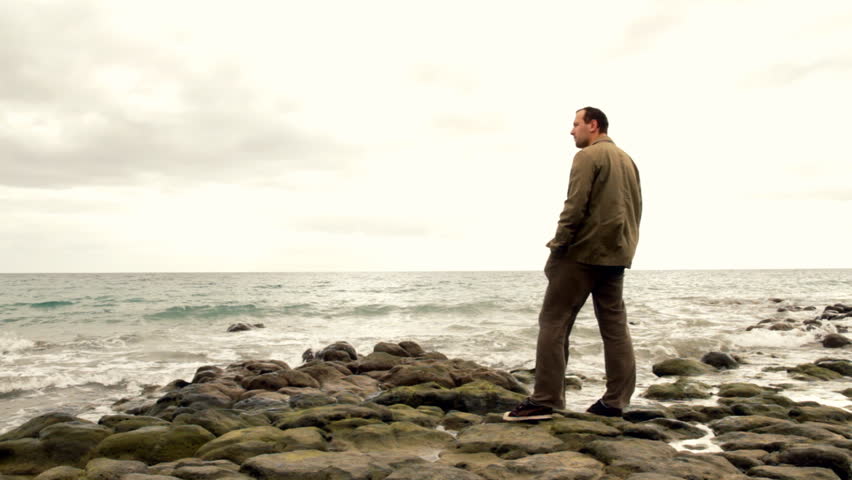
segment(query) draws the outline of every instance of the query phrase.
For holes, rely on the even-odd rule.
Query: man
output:
[[[632,159],[607,136],[608,122],[606,115],[597,108],[587,107],[577,111],[571,133],[580,151],[574,156],[567,195],[554,238],[546,244],[552,250],[544,269],[548,284],[539,318],[534,394],[503,416],[505,421],[541,420],[551,418],[553,409],[564,409],[565,386],[564,377],[569,349],[569,336],[576,317],[589,295],[593,297],[594,309],[603,341],[607,381],[605,395],[586,411],[595,414],[620,418],[635,388],[635,361],[622,294],[624,269],[630,267],[637,246],[642,205],[639,173]]]

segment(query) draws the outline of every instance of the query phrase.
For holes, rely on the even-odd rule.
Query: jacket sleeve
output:
[[[582,150],[575,155],[570,174],[569,186],[563,210],[559,218],[555,237],[547,243],[548,248],[555,249],[568,246],[572,243],[574,236],[582,224],[588,212],[588,204],[596,172],[593,160],[589,154]]]

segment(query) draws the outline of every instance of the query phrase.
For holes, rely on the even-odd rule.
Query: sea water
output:
[[[427,349],[503,369],[533,368],[538,314],[547,280],[541,272],[408,272],[404,273],[141,273],[113,274],[0,274],[0,433],[40,413],[61,410],[92,420],[113,412],[111,405],[120,399],[138,396],[145,388],[181,378],[190,381],[198,366],[227,364],[248,359],[280,359],[295,367],[301,363],[301,353],[344,339],[365,355],[380,341],[414,340]],[[852,270],[626,271],[625,296],[638,363],[638,383],[633,405],[654,404],[640,395],[650,384],[670,381],[653,376],[652,363],[671,357],[699,357],[708,351],[727,351],[747,361],[740,369],[704,375],[700,380],[711,385],[736,381],[782,386],[787,397],[849,408],[852,402],[838,392],[852,385],[852,381],[806,382],[793,380],[783,371],[766,371],[767,367],[793,366],[825,357],[852,359],[852,349],[823,349],[819,338],[850,326],[852,318],[807,330],[799,322],[817,317],[826,305],[852,302]],[[604,383],[602,347],[590,300],[579,316],[572,335],[568,372],[583,377],[583,389],[567,392],[567,408],[583,409],[602,394]],[[792,331],[745,330],[766,318],[799,320]],[[227,326],[239,322],[265,324],[265,328],[228,334]],[[817,309],[778,313],[779,306],[813,306]]]

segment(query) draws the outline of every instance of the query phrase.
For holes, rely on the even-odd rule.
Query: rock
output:
[[[705,437],[709,432],[685,422],[673,419],[663,418],[657,418],[642,423],[639,425],[652,425],[657,426],[665,430],[668,435],[675,440],[694,439]]]
[[[650,408],[644,407],[642,408],[637,408],[628,410],[624,412],[623,417],[624,420],[635,423],[657,418],[667,418],[670,414],[666,409],[660,408]]]
[[[196,458],[186,458],[175,461],[162,463],[150,466],[148,470],[150,474],[179,477],[189,479],[200,478],[211,478],[210,471],[200,474],[201,472],[189,470],[194,469],[199,467],[206,468],[212,467],[218,470],[219,475],[230,479],[232,474],[238,474],[240,466],[227,460],[217,460],[209,461]],[[217,473],[213,473],[214,477]]]
[[[364,452],[374,452],[386,450],[429,451],[440,450],[449,446],[454,443],[454,437],[448,433],[429,428],[422,427],[409,422],[395,422],[390,424],[379,423],[362,426],[352,430],[344,431],[335,434],[335,440],[340,440],[347,443]]]
[[[304,372],[311,376],[319,382],[321,386],[328,382],[338,381],[344,377],[354,373],[341,363],[337,362],[331,362],[313,361],[299,367],[296,371]]]
[[[626,425],[623,429],[623,434],[628,437],[632,437],[653,440],[657,440],[665,442],[670,442],[675,439],[665,431],[665,429],[656,425],[644,424],[638,424]]]
[[[205,460],[229,460],[239,465],[248,459],[261,454],[277,453],[296,450],[327,450],[328,444],[324,433],[315,427],[294,428],[283,431],[277,428],[269,426],[261,426],[232,431],[203,445],[195,454]]]
[[[770,326],[769,330],[774,331],[790,331],[796,328],[793,324],[785,322],[779,322]]]
[[[788,466],[759,466],[751,469],[747,472],[749,476],[783,480],[839,480],[839,477],[829,469],[814,467],[803,468]]]
[[[852,344],[852,340],[838,333],[833,333],[827,335],[823,338],[822,343],[825,348],[841,348],[847,345]]]
[[[766,463],[762,460],[770,454],[763,450],[735,450],[737,451],[723,452],[719,453],[718,455],[724,458],[741,471],[746,472],[751,468],[765,464]]]
[[[764,393],[764,389],[758,385],[747,383],[727,383],[719,386],[719,390],[717,394],[720,397],[754,397]]]
[[[36,476],[33,480],[78,480],[85,474],[84,470],[78,468],[67,466],[59,466],[48,469]],[[1,479],[5,475],[0,475]]]
[[[87,480],[120,480],[124,475],[134,473],[148,473],[148,467],[144,463],[137,461],[130,461],[114,460],[106,458],[97,458],[87,462],[85,470],[85,475]]]
[[[596,421],[590,421],[571,418],[557,418],[550,424],[551,432],[560,437],[565,434],[590,434],[605,437],[614,437],[621,434],[620,430],[604,423]]]
[[[454,410],[447,413],[439,423],[445,428],[449,430],[459,431],[470,426],[482,423],[483,419],[480,415],[464,412],[456,411]]]
[[[562,441],[543,428],[538,428],[527,425],[506,423],[476,425],[461,431],[458,438],[458,451],[464,453],[490,452],[498,455],[502,455],[514,451],[519,451],[527,454],[550,453],[559,449]]]
[[[722,352],[709,352],[702,356],[701,362],[719,369],[734,369],[739,368],[739,362],[730,354]]]
[[[826,358],[817,360],[817,361],[813,363],[819,367],[834,371],[844,376],[848,376],[852,377],[852,361],[845,359]]]
[[[730,432],[745,432],[768,426],[783,424],[793,424],[790,421],[766,416],[755,415],[753,416],[732,416],[713,421],[708,426],[713,430],[716,435],[719,435]]]
[[[433,382],[445,388],[453,388],[457,386],[449,368],[446,366],[438,364],[412,364],[408,365],[399,365],[392,368],[379,380],[390,388],[400,386],[410,386],[424,383]]]
[[[608,464],[618,461],[662,462],[675,457],[677,451],[666,443],[658,441],[639,439],[616,439],[612,440],[598,440],[592,442],[586,447],[585,451],[601,462]]]
[[[666,475],[670,474],[676,478],[687,478],[693,480],[739,480],[743,478],[739,470],[723,457],[714,455],[682,453],[670,459],[660,460],[652,462],[634,459],[614,461],[606,470],[615,474],[636,471]]]
[[[807,381],[826,380],[833,380],[841,378],[843,375],[832,370],[812,364],[802,364],[795,367],[786,369],[787,371],[794,379]]]
[[[120,433],[130,431],[149,426],[168,426],[170,423],[160,418],[147,416],[123,415],[108,415],[100,418],[98,424],[111,428],[116,433]]]
[[[96,449],[94,456],[125,460],[138,460],[150,465],[194,456],[195,452],[203,445],[215,438],[208,430],[196,425],[180,425],[172,427],[158,426],[146,427],[128,432],[115,434],[104,439]]]
[[[374,346],[373,352],[382,352],[390,354],[395,356],[402,357],[410,357],[411,355],[403,348],[397,344],[386,342],[380,342]]]
[[[421,406],[416,409],[410,406],[403,404],[390,405],[390,408],[394,422],[409,422],[423,427],[434,428],[439,424],[443,415],[443,411],[435,407],[430,407]],[[436,411],[429,410],[435,408]]]
[[[227,332],[230,333],[234,332],[247,331],[252,329],[252,325],[245,323],[239,322],[241,323],[232,324],[227,328]]]
[[[849,451],[829,446],[819,445],[795,445],[784,448],[774,459],[779,463],[794,465],[800,467],[821,467],[830,469],[842,480],[850,480],[852,477],[852,456]]]
[[[680,377],[678,380],[673,383],[651,385],[645,392],[643,396],[650,399],[657,400],[674,400],[703,399],[710,398],[710,393],[706,391],[709,386],[699,382],[693,382]]]
[[[375,371],[385,371],[390,370],[403,362],[403,358],[383,352],[373,352],[362,359],[349,364],[350,369],[357,373],[361,373]]]
[[[627,477],[627,480],[683,480],[683,477],[677,477],[665,474],[648,472],[643,472],[641,473],[634,473]],[[621,477],[613,477],[615,480]]]
[[[839,392],[837,392],[844,395],[848,398],[852,398],[852,387],[851,387]]]
[[[764,450],[768,452],[773,452],[781,449],[788,444],[808,442],[807,438],[789,435],[761,434],[746,432],[729,432],[716,437],[713,441],[719,444],[722,449],[726,451],[737,450]]]
[[[340,420],[356,418],[373,419],[383,422],[392,421],[392,412],[387,408],[375,405],[371,407],[360,405],[331,405],[327,406],[317,407],[290,413],[283,414],[274,425],[278,428],[285,429],[314,426],[320,428],[325,428],[329,423]]]
[[[431,480],[435,479],[450,480],[482,480],[482,477],[471,472],[461,469],[439,464],[429,464],[425,465],[421,465],[405,467],[396,471],[387,477],[386,480]]]
[[[814,440],[828,441],[833,440],[838,440],[844,437],[823,427],[830,425],[812,422],[801,424],[786,422],[753,429],[753,433],[766,433],[784,435],[793,435],[803,437]]]
[[[603,471],[603,464],[591,457],[577,452],[566,451],[533,455],[519,459],[490,465],[486,467],[483,476],[489,479],[525,479],[542,478],[564,480],[591,480],[599,478]]]
[[[388,405],[400,403],[406,404],[416,408],[422,405],[437,406],[445,411],[456,410],[470,413],[483,414],[491,412],[510,410],[524,399],[523,395],[512,392],[485,381],[478,381],[450,389],[446,389],[435,383],[430,383],[404,387],[396,387],[379,395],[374,401],[379,404]]]
[[[0,475],[25,475],[30,476],[39,474],[53,467],[58,466],[56,462],[53,462],[45,451],[39,440],[32,438],[20,438],[22,439],[11,440],[0,442]]]
[[[347,362],[357,360],[358,356],[354,348],[348,342],[337,342],[330,345],[321,350],[316,356],[317,359],[327,361],[338,361]]]
[[[160,475],[143,474],[136,473],[132,473],[126,475],[122,477],[122,480],[183,480],[177,477]]]
[[[676,358],[662,361],[653,365],[652,369],[653,373],[659,377],[668,376],[693,376],[702,375],[714,371],[713,368],[697,360],[684,358]]]
[[[798,407],[794,408],[789,411],[789,416],[799,422],[809,422],[807,421],[826,423],[832,424],[845,425],[852,421],[852,414],[844,409],[835,407],[824,406],[818,407]]]
[[[273,408],[278,409],[285,408],[289,408],[290,402],[290,396],[276,392],[266,391],[253,391],[250,395],[233,404],[232,410],[265,410]]]
[[[0,442],[11,440],[17,440],[25,438],[37,438],[40,431],[46,427],[53,424],[69,422],[82,420],[69,414],[62,412],[51,412],[36,417],[13,429],[0,436]]]
[[[351,480],[369,480],[385,478],[395,470],[410,466],[428,465],[422,458],[411,456],[394,456],[344,452],[326,452],[310,450],[256,456],[244,462],[240,471],[260,480],[293,479],[330,480],[346,479]]]
[[[251,427],[269,425],[269,419],[263,415],[253,415],[235,410],[211,409],[207,409],[191,414],[186,414],[178,415],[173,421],[173,425],[197,425],[202,427],[217,436],[221,436],[228,432]]]
[[[412,341],[404,341],[397,344],[402,348],[412,357],[420,357],[426,354],[425,350],[417,343]]]
[[[319,382],[306,373],[296,370],[282,370],[277,372],[265,373],[260,375],[244,378],[241,385],[247,390],[263,390],[276,391],[287,386],[300,387],[320,388]]]
[[[100,442],[114,432],[109,428],[84,421],[71,421],[73,422],[58,423],[47,426],[39,432],[39,438],[44,449],[55,463],[78,467],[85,465],[85,460]]]
[[[290,398],[289,404],[294,409],[303,409],[327,405],[336,403],[336,399],[326,394],[318,393],[308,393],[306,394],[295,395]]]

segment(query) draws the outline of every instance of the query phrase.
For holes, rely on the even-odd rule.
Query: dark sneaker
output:
[[[548,420],[552,418],[553,408],[536,404],[527,398],[514,408],[512,411],[504,413],[503,420],[508,422],[525,421]]]
[[[587,409],[587,412],[597,415],[609,417],[622,417],[623,413],[622,409],[611,407],[605,405],[602,400],[599,400]]]

